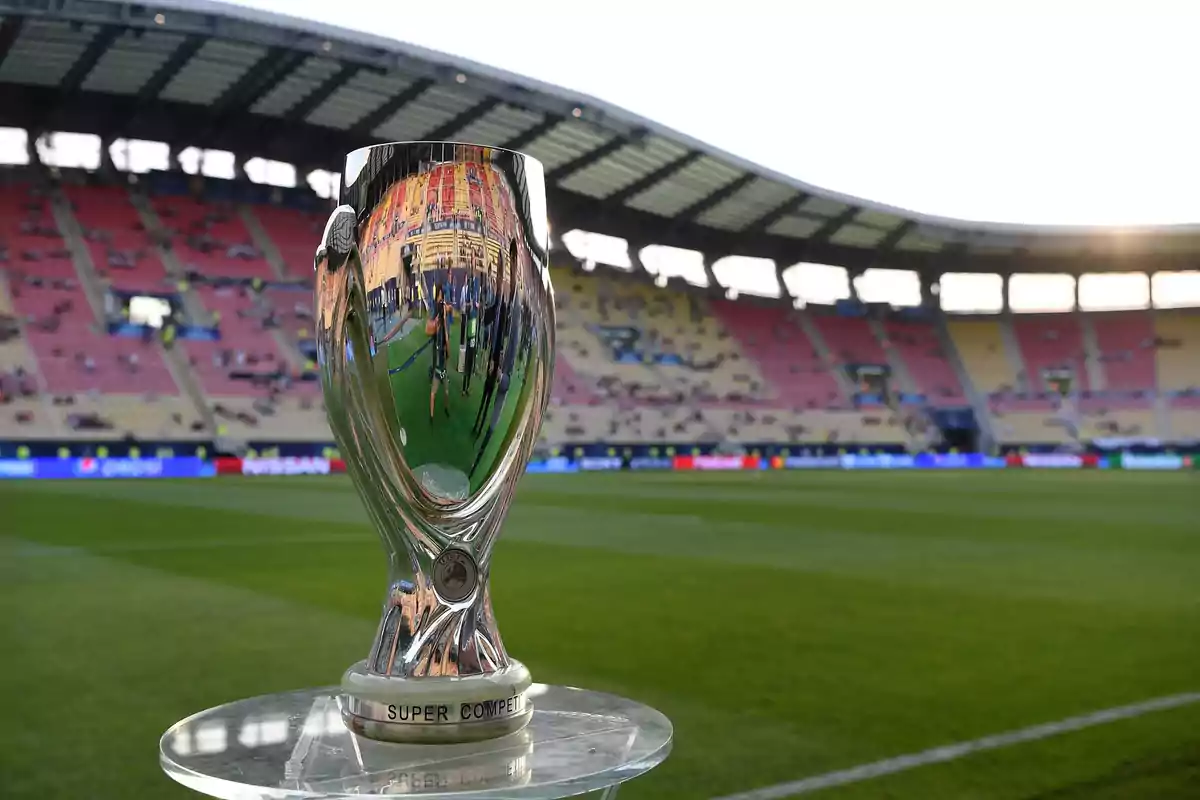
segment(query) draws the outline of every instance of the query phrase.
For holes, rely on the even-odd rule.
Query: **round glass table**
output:
[[[535,708],[530,724],[519,733],[483,742],[449,745],[403,745],[373,741],[354,735],[342,724],[337,687],[255,697],[212,708],[178,722],[163,735],[160,744],[160,764],[169,777],[194,790],[222,800],[309,800],[389,795],[417,795],[423,798],[455,798],[547,800],[600,791],[611,798],[619,785],[652,769],[666,759],[672,743],[672,725],[664,715],[649,707],[621,697],[574,688],[536,684],[528,691]]]

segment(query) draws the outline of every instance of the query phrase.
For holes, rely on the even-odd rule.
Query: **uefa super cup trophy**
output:
[[[340,701],[343,718],[350,730],[370,738],[398,742],[465,742],[501,736],[525,727],[532,713],[529,671],[506,652],[499,634],[489,592],[490,560],[503,519],[536,441],[551,387],[554,355],[554,301],[549,277],[545,188],[541,163],[519,153],[474,145],[423,142],[378,145],[355,151],[346,158],[342,204],[331,215],[315,259],[318,360],[329,421],[351,477],[384,544],[389,560],[389,581],[381,621],[367,658],[345,672]]]

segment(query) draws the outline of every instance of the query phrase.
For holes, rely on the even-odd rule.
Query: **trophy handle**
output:
[[[389,402],[382,401],[381,392],[388,391],[386,370],[379,376],[372,357],[374,347],[368,326],[362,262],[357,241],[357,218],[352,207],[343,204],[332,213],[326,225],[325,237],[315,259],[318,298],[325,298],[318,344],[318,356],[330,426],[339,444],[350,451],[343,454],[348,472],[393,562],[407,550],[414,574],[423,572],[421,561],[429,562],[454,541],[453,533],[441,531],[416,512],[441,509],[412,508],[426,495],[405,464],[403,453],[391,444],[400,440],[399,423]]]

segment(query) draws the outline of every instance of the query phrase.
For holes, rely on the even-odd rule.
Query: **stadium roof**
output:
[[[527,151],[545,164],[552,221],[557,232],[576,227],[625,237],[634,248],[653,243],[701,250],[712,257],[733,254],[771,258],[781,265],[809,261],[852,268],[889,267],[936,271],[1076,271],[1180,269],[1193,266],[1200,249],[1200,228],[1194,226],[1120,231],[971,224],[919,215],[816,188],[750,163],[596,99],[465,60],[380,37],[209,0],[161,0],[136,4],[114,0],[0,0],[0,124],[41,132],[63,130],[219,149],[295,163],[299,168],[340,168],[341,155],[364,144],[388,140],[451,139]]]

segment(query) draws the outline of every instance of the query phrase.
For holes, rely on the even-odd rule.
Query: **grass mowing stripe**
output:
[[[718,800],[776,800],[868,780],[925,766],[952,761],[977,753],[1040,740],[1161,711],[1184,707],[1200,702],[1200,691],[1161,697],[1129,705],[1106,709],[1060,720],[934,748],[794,781],[722,797]]]

